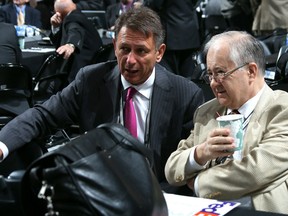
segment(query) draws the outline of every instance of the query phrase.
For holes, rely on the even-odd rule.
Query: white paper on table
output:
[[[37,47],[33,48],[33,47],[29,49],[23,49],[20,51],[25,52],[29,52],[40,53],[44,53],[53,52],[57,49],[53,48],[35,48]]]
[[[168,207],[169,216],[222,216],[224,215],[236,207],[240,205],[240,203],[236,202],[223,201],[219,201],[211,199],[207,199],[187,196],[183,196],[174,194],[163,193]]]

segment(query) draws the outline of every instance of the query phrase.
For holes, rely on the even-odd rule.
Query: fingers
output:
[[[229,155],[233,154],[233,150],[236,146],[234,142],[234,138],[229,136],[230,130],[226,128],[218,128],[210,132],[205,143],[203,143],[197,146],[194,155],[195,160],[200,164],[204,164],[208,161],[216,158],[219,157],[229,156]]]
[[[67,44],[60,46],[56,51],[59,55],[63,55],[64,60],[65,59],[68,59],[74,52],[74,48],[71,46]]]
[[[229,136],[230,130],[225,128],[218,128],[220,129],[216,129],[211,132],[207,139],[207,148],[209,148],[209,151],[214,155],[222,156],[224,152],[225,153],[230,152],[231,155],[231,153],[235,147],[234,138]]]
[[[60,13],[56,12],[50,19],[51,25],[53,25],[55,27],[60,26],[61,22],[62,24],[62,19]]]

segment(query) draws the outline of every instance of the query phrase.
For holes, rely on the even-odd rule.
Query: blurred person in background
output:
[[[42,28],[41,15],[40,11],[34,8],[29,5],[29,0],[14,0],[11,2],[6,4],[0,8],[0,21],[13,24],[14,25],[30,25],[34,26],[38,28]]]
[[[165,43],[167,47],[161,63],[164,66],[170,71],[176,74],[180,75],[189,79],[193,78],[193,72],[195,68],[193,60],[193,54],[199,49],[201,44],[200,39],[199,22],[196,10],[202,0],[183,0],[179,1],[173,0],[144,0],[143,5],[149,7],[158,13],[161,19],[162,24],[166,33]]]
[[[96,54],[99,49],[102,45],[102,41],[98,32],[93,25],[81,11],[77,9],[76,4],[71,0],[56,0],[54,6],[55,14],[51,17],[51,21],[52,31],[50,35],[51,40],[56,47],[56,52],[61,55],[63,55],[64,59],[70,59],[71,65],[71,70],[69,74],[68,81],[69,82],[73,81],[79,69],[82,67],[92,63],[93,58]]]
[[[231,30],[248,31],[246,32],[252,33],[253,13],[251,6],[250,0],[221,0],[220,5],[221,9],[221,13],[226,20],[229,28]]]
[[[22,55],[21,51],[19,47],[17,34],[14,25],[9,23],[0,22],[0,28],[2,33],[0,35],[0,64],[7,63],[14,63],[18,64],[21,63]]]
[[[113,31],[115,27],[115,22],[118,17],[123,13],[124,13],[128,10],[134,7],[134,0],[120,0],[120,2],[113,4],[107,7],[106,13],[106,17],[108,29]]]
[[[286,0],[251,0],[253,5],[253,9],[255,12],[255,14],[252,28],[255,35],[258,36],[265,36],[271,34],[272,34],[275,29],[280,28],[285,29],[287,32],[288,28],[288,1]]]

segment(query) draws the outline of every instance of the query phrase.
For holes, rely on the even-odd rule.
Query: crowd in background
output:
[[[200,6],[197,9],[198,21],[200,28],[198,30],[201,36],[204,30],[205,18],[206,18],[212,15],[218,15],[223,16],[228,27],[238,30],[244,30],[258,36],[272,33],[277,28],[288,29],[288,2],[281,0],[272,1],[266,0],[195,0],[190,2],[194,5]],[[153,1],[141,0],[73,0],[77,4],[77,8],[81,10],[104,10],[109,13],[107,20],[108,26],[113,29],[113,23],[120,14],[135,5],[145,5],[157,10],[160,15],[168,11],[173,13],[175,9],[178,16],[184,17],[185,13],[185,9],[176,7],[168,1],[157,1],[156,5]],[[53,15],[54,11],[53,1],[47,0],[19,0],[40,11],[41,15],[42,29],[50,29],[50,17]],[[1,6],[13,2],[13,0],[1,0]],[[191,12],[196,8],[188,8]],[[184,10],[183,14],[178,9]],[[182,3],[186,4],[187,1],[182,1]],[[168,9],[171,7],[171,11]],[[191,31],[195,31],[193,28]]]

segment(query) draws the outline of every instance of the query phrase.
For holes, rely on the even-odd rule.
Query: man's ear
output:
[[[112,41],[114,49],[115,56],[117,56],[116,53],[116,48],[117,44],[116,43],[116,39],[114,38],[113,37]]]
[[[256,73],[260,73],[259,69],[256,63],[252,62],[248,64],[248,72],[249,78],[254,78],[259,75]]]
[[[164,54],[166,49],[166,45],[165,44],[161,44],[158,50],[157,51],[156,62],[158,62],[158,64],[161,60]]]

